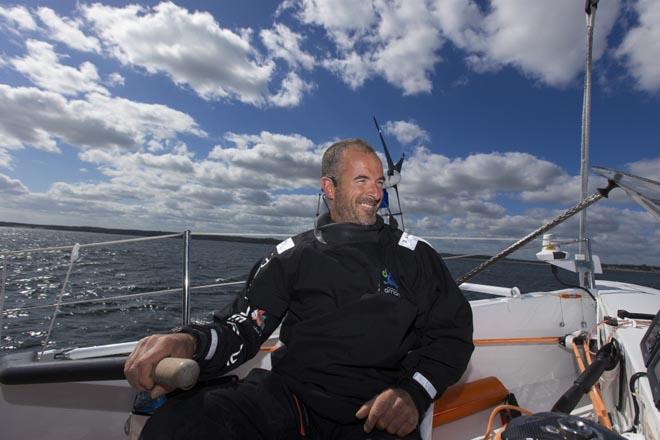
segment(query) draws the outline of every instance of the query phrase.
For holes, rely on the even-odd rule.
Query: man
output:
[[[143,433],[145,438],[286,439],[419,439],[418,426],[421,416],[435,398],[463,374],[472,351],[472,311],[437,253],[426,242],[385,225],[377,212],[383,193],[383,167],[372,147],[358,138],[335,143],[323,154],[321,186],[330,214],[315,229],[284,241],[252,269],[242,295],[225,312],[215,313],[212,325],[192,325],[167,335],[155,335],[141,340],[125,364],[125,374],[130,383],[139,390],[149,390],[153,398],[169,391],[154,383],[152,373],[157,362],[168,356],[193,358],[200,363],[203,379],[219,376],[251,358],[283,319],[280,336],[284,346],[272,355],[273,371],[253,370],[244,381],[189,392],[173,398],[152,416]]]

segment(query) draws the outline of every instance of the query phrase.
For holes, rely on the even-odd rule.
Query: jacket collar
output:
[[[352,242],[373,242],[375,243],[379,241],[379,234],[384,226],[383,218],[377,215],[375,223],[371,225],[364,225],[349,223],[334,223],[330,217],[329,213],[325,213],[318,218],[318,230],[321,234],[324,240],[329,244],[340,244]]]

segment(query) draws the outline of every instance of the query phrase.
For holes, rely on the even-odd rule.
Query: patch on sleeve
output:
[[[399,245],[407,248],[414,251],[416,247],[418,242],[421,241],[427,244],[432,248],[434,247],[426,240],[422,238],[404,232],[401,237],[398,243]]]
[[[419,383],[426,391],[432,400],[435,399],[437,392],[436,388],[433,385],[428,379],[419,372],[415,372],[412,379]]]
[[[278,254],[281,254],[287,250],[292,248],[296,245],[295,244],[291,237],[290,237],[278,244],[276,247]]]
[[[416,247],[419,240],[419,238],[413,235],[407,234],[409,233],[404,232],[401,237],[398,243],[399,245],[407,248],[414,251]]]

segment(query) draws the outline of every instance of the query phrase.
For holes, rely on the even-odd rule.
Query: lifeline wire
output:
[[[182,288],[174,288],[170,289],[165,289],[161,290],[106,297],[95,298],[61,303],[59,307],[92,303],[103,302],[151,296],[157,296],[165,294],[180,292]],[[195,290],[238,285],[246,283],[244,281],[236,281],[234,282],[218,283],[191,287],[190,290]],[[1,312],[5,313],[11,313],[15,312],[48,308],[55,307],[59,304],[48,304],[46,305],[41,305],[8,309]]]
[[[17,251],[9,251],[5,253],[8,255],[16,254],[15,255],[26,253],[42,251],[67,250],[77,247],[80,249],[90,247],[119,244],[152,240],[168,238],[173,238],[182,236],[182,233],[171,234],[148,237],[142,237],[130,239],[115,240],[111,241],[82,244],[77,244],[73,245],[52,247],[26,249]]]

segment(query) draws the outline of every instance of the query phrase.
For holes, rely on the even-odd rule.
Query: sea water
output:
[[[98,299],[98,302],[62,306],[58,312],[48,348],[62,348],[132,341],[155,332],[164,332],[181,323],[182,300],[180,291],[157,296],[138,296],[146,292],[181,288],[183,246],[181,237],[140,242],[81,248],[79,258],[71,268],[68,284],[62,288],[71,260],[71,250],[44,251],[0,257],[0,272],[5,264],[5,297],[0,336],[0,351],[13,352],[40,348],[54,312],[54,307],[42,307],[54,304],[61,293],[63,303]],[[193,239],[190,249],[190,268],[191,286],[197,286],[245,280],[253,264],[272,249],[272,244]],[[0,227],[0,251],[27,249],[111,241],[134,237],[111,234],[37,229]],[[517,286],[524,292],[561,289],[546,264],[505,260],[487,269],[469,282],[509,287]],[[213,311],[227,306],[241,289],[241,285],[195,290],[191,293],[191,318],[197,320],[208,320]],[[598,278],[628,282],[660,288],[660,273],[621,271],[609,271]],[[468,259],[447,259],[446,263],[455,278],[463,275],[484,260]],[[562,272],[562,278],[571,283],[577,282],[574,274]],[[489,295],[466,293],[469,299],[485,298]]]

